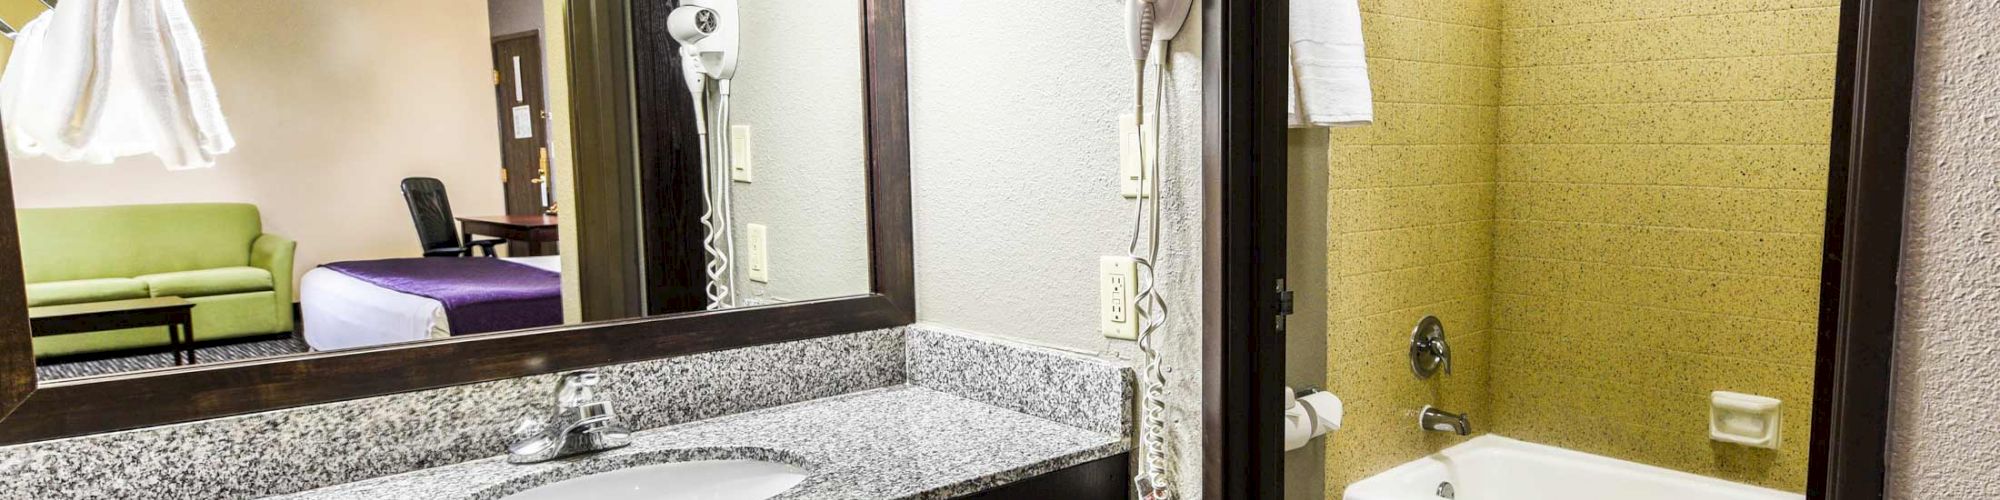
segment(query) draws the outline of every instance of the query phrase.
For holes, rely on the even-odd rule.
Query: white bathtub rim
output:
[[[1553,446],[1529,442],[1489,433],[1471,439],[1431,455],[1424,456],[1354,482],[1343,490],[1343,499],[1394,497],[1375,490],[1393,490],[1393,486],[1408,477],[1422,472],[1443,462],[1452,462],[1462,457],[1488,449],[1513,450],[1578,462],[1594,469],[1611,469],[1657,477],[1673,481],[1682,481],[1714,487],[1737,490],[1763,498],[1805,499],[1804,495],[1751,484],[1737,482]]]

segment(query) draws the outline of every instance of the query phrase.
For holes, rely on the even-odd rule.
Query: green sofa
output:
[[[296,243],[284,237],[264,233],[257,206],[248,204],[205,203],[23,209],[17,211],[28,306],[33,307],[169,296],[179,296],[197,305],[192,311],[196,341],[290,332],[293,328],[293,265]],[[164,327],[35,338],[34,351],[38,358],[161,346],[169,343]]]

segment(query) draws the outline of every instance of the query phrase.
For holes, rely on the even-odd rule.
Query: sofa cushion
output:
[[[263,269],[251,267],[226,267],[221,268],[174,272],[140,276],[135,278],[148,284],[152,297],[176,296],[183,297],[197,297],[273,290],[272,273]]]
[[[29,307],[101,302],[145,298],[149,297],[148,284],[143,281],[126,278],[104,278],[27,284],[26,291]]]
[[[17,217],[25,282],[34,283],[102,278],[128,278],[142,275],[249,265],[252,243],[263,231],[256,205],[233,203],[178,204],[19,209]]]

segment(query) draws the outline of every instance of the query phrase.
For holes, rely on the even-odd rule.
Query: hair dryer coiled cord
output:
[[[1161,170],[1158,151],[1149,151],[1146,130],[1146,71],[1149,66],[1157,70],[1154,112],[1161,112],[1166,73],[1157,61],[1165,58],[1166,42],[1153,38],[1154,0],[1136,0],[1139,8],[1135,37],[1135,119],[1140,132],[1139,143],[1142,184],[1135,208],[1133,232],[1127,251],[1139,274],[1132,310],[1140,323],[1137,341],[1141,354],[1140,472],[1132,482],[1141,500],[1166,500],[1174,498],[1172,462],[1166,435],[1168,405],[1165,396],[1166,384],[1160,342],[1160,330],[1164,327],[1168,310],[1165,297],[1158,285],[1157,268],[1161,245]],[[1142,235],[1146,241],[1142,255],[1140,243]],[[1157,148],[1158,140],[1150,141]],[[1160,128],[1156,122],[1154,132]]]

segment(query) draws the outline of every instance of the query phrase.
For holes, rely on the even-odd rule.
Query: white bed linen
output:
[[[373,346],[448,337],[450,328],[442,303],[436,300],[383,288],[330,269],[315,268],[304,275],[299,286],[304,338],[313,350],[322,351]],[[510,261],[561,273],[560,256],[505,258]]]

